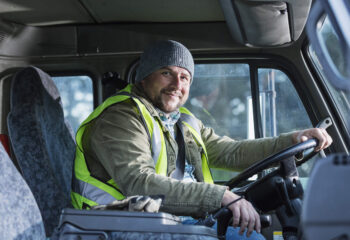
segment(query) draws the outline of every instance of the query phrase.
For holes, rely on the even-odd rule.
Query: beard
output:
[[[153,105],[159,109],[166,113],[169,113],[177,110],[186,102],[187,98],[186,96],[185,96],[179,91],[175,89],[171,88],[165,88],[160,91],[160,94],[159,94],[152,99]],[[163,98],[165,97],[166,98],[170,95],[168,94],[173,94],[178,97],[178,100],[176,104],[171,102],[171,100],[165,101],[167,100]]]

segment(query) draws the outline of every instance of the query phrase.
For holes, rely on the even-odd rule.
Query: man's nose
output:
[[[182,85],[181,76],[179,75],[174,75],[172,82],[172,85],[176,87],[178,89],[180,89]]]

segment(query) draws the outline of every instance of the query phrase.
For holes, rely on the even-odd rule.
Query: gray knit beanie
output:
[[[191,75],[191,79],[193,79],[194,69],[194,63],[193,58],[189,50],[185,46],[178,42],[171,40],[167,40],[165,41],[161,41],[147,48],[141,56],[139,65],[137,69],[136,76],[136,82],[139,82],[157,70],[163,67],[170,66],[175,66],[183,68],[187,70]]]

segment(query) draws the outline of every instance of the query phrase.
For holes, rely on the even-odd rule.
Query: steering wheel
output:
[[[283,229],[290,229],[294,228],[292,234],[296,234],[299,223],[299,218],[301,206],[301,202],[300,197],[303,192],[301,184],[298,180],[291,180],[291,177],[297,175],[297,170],[293,156],[306,150],[317,146],[319,142],[315,139],[311,139],[304,142],[296,144],[281,151],[254,164],[224,184],[231,189],[238,186],[243,181],[274,164],[280,162],[281,164],[280,168],[270,173],[266,176],[258,180],[251,185],[250,184],[241,188],[237,194],[246,195],[247,199],[252,202],[255,207],[264,212],[272,210],[276,210],[277,215],[282,225]],[[222,208],[215,214],[218,220],[218,226],[217,230],[218,236],[224,239],[232,214],[230,210],[224,207]],[[314,155],[316,152],[312,152],[304,158],[311,159],[310,155]],[[258,200],[254,202],[251,198],[258,198]],[[261,218],[262,227],[264,225],[263,218]],[[265,223],[268,227],[267,219],[265,219]],[[270,201],[271,195],[274,201]],[[265,205],[269,205],[266,207],[260,207]],[[289,237],[284,238],[289,240]]]
[[[297,167],[309,160],[318,153],[313,151],[303,157],[303,160],[295,162],[293,156],[306,150],[317,146],[319,141],[315,139],[311,139],[304,142],[296,144],[277,153],[252,165],[241,173],[224,184],[231,190],[252,176],[274,164],[280,162],[280,167],[262,178],[252,183],[239,188],[239,190],[234,193],[245,196],[260,212],[268,212],[274,209],[282,226],[284,239],[296,239],[299,223],[299,218],[301,210],[301,198],[303,194],[303,189],[300,181],[296,178],[298,175]],[[226,230],[232,217],[232,213],[228,208],[224,207],[206,219],[208,226],[215,222],[214,219],[218,220],[217,231],[219,239],[225,239]],[[328,117],[319,122],[316,127],[326,129],[332,125],[332,120]],[[269,226],[271,219],[267,216],[264,217],[260,216],[262,226]],[[322,157],[326,156],[322,150],[320,153]]]
[[[281,151],[258,162],[252,165],[238,175],[234,177],[225,183],[225,185],[232,189],[245,180],[270,166],[275,163],[281,162],[282,160],[287,159],[293,156],[306,150],[314,147],[317,146],[318,142],[316,139],[310,139],[306,141],[301,143],[296,144]],[[310,159],[309,155],[304,157]],[[314,154],[313,152],[308,155]]]
[[[316,139],[311,139],[304,142],[296,144],[277,153],[252,165],[244,171],[238,175],[226,182],[225,185],[232,189],[245,180],[259,172],[265,169],[269,166],[273,164],[296,155],[297,154],[313,147],[317,146],[318,142]],[[332,121],[330,117],[327,117],[319,122],[316,126],[316,128],[321,128],[326,129],[332,125]],[[318,153],[314,152],[314,151],[303,157],[303,160],[297,162],[297,167],[309,160]],[[324,154],[322,150],[320,154]]]

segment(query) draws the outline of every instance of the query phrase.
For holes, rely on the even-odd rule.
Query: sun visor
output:
[[[287,0],[283,1],[253,0],[219,0],[230,32],[234,40],[239,43],[250,46],[276,46],[296,41],[300,36],[304,28],[311,5],[312,0]]]

